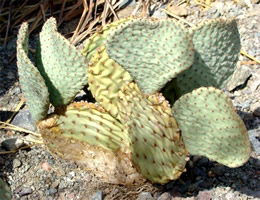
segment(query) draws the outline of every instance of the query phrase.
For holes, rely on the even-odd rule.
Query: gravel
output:
[[[26,143],[22,140],[27,136],[23,133],[0,129],[0,175],[10,186],[14,200],[33,200],[37,199],[48,200],[57,199],[62,200],[89,199],[93,200],[110,199],[136,199],[140,200],[147,199],[167,200],[174,199],[207,200],[260,199],[260,180],[259,176],[260,170],[260,119],[259,115],[260,103],[260,66],[249,62],[248,58],[240,55],[238,67],[235,77],[230,82],[231,87],[226,90],[248,130],[253,149],[250,159],[244,166],[234,169],[226,167],[202,157],[192,156],[187,165],[187,172],[182,174],[180,179],[170,182],[163,186],[154,184],[148,182],[141,186],[125,186],[103,183],[92,172],[85,170],[74,163],[54,157],[47,151],[43,145],[36,145],[25,148]],[[237,18],[241,40],[243,50],[260,60],[260,4],[254,4],[251,8],[241,1],[237,4],[232,1],[216,1],[209,10],[202,10],[191,1],[186,20],[193,23],[207,19],[221,16]],[[0,47],[0,58],[3,62],[0,66],[0,120],[3,121],[8,119],[20,101],[22,94],[18,82],[16,61],[9,62],[11,57],[15,54],[16,37],[8,42],[7,48]],[[18,126],[32,130],[36,129],[25,106],[15,117],[12,123]],[[156,15],[165,16],[157,10]],[[7,151],[14,151],[15,153],[4,154]],[[36,38],[32,35],[32,41]]]

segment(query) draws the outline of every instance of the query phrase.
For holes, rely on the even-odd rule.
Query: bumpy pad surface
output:
[[[74,103],[68,106],[67,109],[63,115],[52,115],[47,119],[43,121],[38,125],[46,144],[52,152],[65,159],[72,160],[84,165],[89,170],[94,170],[96,175],[102,177],[107,182],[111,182],[117,184],[129,184],[135,181],[139,181],[144,180],[141,176],[133,167],[130,158],[130,153],[128,136],[122,124],[107,113],[99,105],[84,102],[80,103]]]
[[[12,198],[11,192],[10,189],[6,183],[0,178],[0,199],[3,200],[11,200]]]
[[[28,41],[29,37],[28,32],[28,23],[23,23],[19,31],[17,43],[17,60],[18,72],[20,80],[20,84],[24,94],[26,101],[26,105],[27,105],[34,120],[38,121],[44,118],[47,114],[49,106],[49,94],[43,78],[36,67],[33,64],[28,57]]]
[[[237,114],[228,96],[223,93],[222,91],[212,87],[207,88],[203,87],[195,90],[191,93],[186,94],[176,101],[173,107],[173,114],[182,132],[183,139],[185,146],[190,153],[194,155],[199,155],[208,157],[210,159],[218,162],[229,167],[237,167],[243,165],[249,159],[249,155],[251,151],[248,134],[245,126],[240,118]]]
[[[127,21],[131,19],[132,18],[125,18],[127,19],[122,19],[114,22],[110,24],[105,25],[102,29],[102,30],[97,32],[91,36],[91,37],[87,39],[83,49],[82,54],[86,56],[88,62],[89,62],[91,58],[95,53],[98,47],[102,46],[107,37],[113,29],[115,29],[118,25]]]
[[[49,90],[51,103],[55,106],[65,105],[69,103],[74,97],[87,83],[87,62],[85,57],[72,45],[60,34],[57,31],[56,23],[55,18],[51,18],[46,21],[40,34],[41,52],[41,58],[43,65],[42,67],[40,64],[39,68],[41,73],[44,77]]]
[[[88,69],[88,77],[89,87],[91,91],[93,96],[112,116],[116,117],[118,114],[117,104],[118,102],[118,92],[122,86],[128,81],[132,81],[130,74],[125,70],[117,63],[114,60],[110,59],[106,52],[105,46],[104,45],[97,49],[96,54],[92,58],[89,64]]]
[[[180,136],[180,133],[175,120],[171,115],[171,109],[161,94],[156,93],[150,96],[147,96],[141,93],[136,84],[131,83],[125,85],[120,91],[119,96],[121,99],[120,113],[122,121],[128,131],[131,142],[132,159],[136,167],[142,174],[144,176],[152,182],[164,184],[179,177],[185,169],[185,158],[187,154]]]
[[[241,46],[240,42],[240,38],[237,26],[236,21],[232,20],[228,20],[216,19],[218,20],[213,20],[206,23],[198,25],[198,27],[193,30],[193,42],[195,50],[195,55],[194,64],[187,70],[183,72],[177,77],[175,85],[178,96],[190,92],[194,89],[203,86],[213,86],[219,88],[223,88],[233,73],[235,69],[238,59]]]
[[[150,19],[133,19],[131,20],[119,25],[108,37],[105,43],[109,56],[126,69],[137,83],[140,89],[145,93],[151,94],[161,89],[168,81],[177,76],[181,72],[191,66],[194,58],[194,53],[193,46],[190,34],[178,24],[171,20],[166,20],[154,21]]]

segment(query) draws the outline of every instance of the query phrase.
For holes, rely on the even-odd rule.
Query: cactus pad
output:
[[[64,114],[59,116],[54,114],[39,124],[39,127],[46,145],[47,145],[50,151],[65,159],[76,161],[77,163],[82,164],[89,170],[93,170],[97,176],[103,177],[104,181],[119,184],[129,184],[135,181],[139,181],[144,180],[138,172],[133,167],[130,158],[130,151],[128,141],[128,136],[123,127],[118,121],[111,116],[101,107],[99,105],[84,102],[80,103],[74,103],[68,106]]]
[[[171,180],[177,179],[185,170],[186,158],[187,154],[180,136],[180,133],[175,120],[171,114],[171,109],[161,94],[156,93],[150,96],[142,94],[135,83],[131,83],[123,86],[119,94],[121,100],[120,113],[122,121],[128,131],[131,142],[132,159],[136,167],[141,173],[144,176],[148,179],[153,182],[164,184]]]
[[[190,92],[194,89],[203,86],[213,86],[217,88],[223,88],[233,73],[235,69],[237,63],[241,45],[240,44],[240,38],[236,22],[235,20],[228,20],[218,19],[216,20],[212,20],[206,23],[198,25],[197,27],[192,30],[194,49],[195,47],[195,55],[194,64],[187,70],[183,72],[177,77],[175,85],[178,97],[185,93]]]
[[[207,157],[210,159],[218,162],[229,167],[238,167],[245,163],[249,158],[251,150],[248,134],[245,125],[236,112],[228,96],[223,93],[222,91],[212,87],[206,88],[207,87],[202,87],[182,96],[179,100],[177,100],[173,106],[173,114],[182,132],[183,139],[185,146],[190,153],[194,155],[199,155]]]
[[[12,198],[11,192],[10,189],[6,183],[0,178],[0,199],[3,200],[11,200]]]
[[[57,31],[56,23],[55,18],[50,18],[45,23],[40,34],[41,52],[40,51],[43,68],[38,68],[44,77],[49,90],[51,103],[55,106],[65,105],[69,103],[75,96],[87,83],[87,62],[85,57],[72,45],[61,35]]]
[[[151,94],[161,89],[168,81],[177,76],[178,74],[192,65],[194,57],[194,53],[193,46],[190,34],[188,32],[175,22],[171,20],[162,20],[158,21],[149,19],[133,19],[131,20],[119,25],[107,38],[105,43],[107,50],[109,56],[128,71],[138,85],[138,86],[144,93]]]
[[[117,94],[120,88],[124,84],[128,81],[132,81],[130,74],[125,70],[117,63],[108,57],[106,50],[104,45],[99,47],[96,53],[92,58],[89,64],[88,69],[88,77],[89,87],[94,97],[112,116],[116,117],[118,113],[116,104]]]
[[[86,56],[87,60],[87,62],[89,62],[91,58],[95,53],[98,47],[102,46],[107,37],[113,29],[115,29],[118,25],[127,21],[131,19],[132,18],[126,18],[114,22],[110,24],[105,25],[102,29],[102,30],[97,32],[87,39],[85,45],[84,43],[84,48],[82,52],[82,54]]]
[[[28,57],[28,41],[29,37],[28,30],[28,23],[23,23],[19,31],[17,43],[17,60],[18,72],[20,80],[20,84],[26,100],[26,104],[28,107],[33,118],[36,122],[44,118],[47,114],[49,106],[49,95],[47,87],[43,78],[36,67],[33,64]]]

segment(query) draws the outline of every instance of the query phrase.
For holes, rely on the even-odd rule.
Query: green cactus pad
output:
[[[124,85],[119,93],[119,97],[121,100],[119,115],[120,113],[122,121],[128,131],[131,142],[132,159],[136,167],[144,177],[155,183],[163,184],[176,179],[181,175],[185,168],[187,152],[181,139],[179,130],[175,120],[171,114],[171,109],[163,97],[163,96],[157,93],[149,96],[142,94],[135,83],[132,83]]]
[[[117,63],[108,57],[104,44],[103,46],[99,47],[95,55],[92,57],[88,67],[88,77],[89,87],[91,91],[93,96],[112,116],[117,117],[118,113],[117,106],[117,94],[121,86],[127,82],[133,81],[130,74],[125,70]]]
[[[0,178],[0,199],[3,200],[11,200],[12,198],[11,191],[8,185]]]
[[[83,48],[82,54],[86,56],[88,62],[89,62],[91,58],[95,53],[98,47],[102,46],[107,37],[113,29],[115,29],[118,25],[123,23],[133,18],[126,18],[114,22],[110,24],[105,25],[102,29],[102,30],[97,32],[87,39],[84,45],[84,50]]]
[[[191,93],[186,94],[176,101],[173,107],[173,114],[182,132],[183,139],[185,146],[190,153],[194,155],[199,155],[207,157],[210,159],[218,162],[229,167],[237,167],[243,165],[249,158],[251,150],[248,134],[245,125],[236,112],[228,96],[221,91],[213,87],[205,88],[207,87],[202,87],[195,90]]]
[[[206,23],[201,24],[192,30],[194,47],[195,49],[195,55],[194,64],[187,70],[181,73],[177,78],[175,83],[175,87],[178,97],[179,97],[183,94],[190,92],[194,89],[203,86],[213,86],[217,88],[224,88],[225,85],[230,78],[234,71],[237,63],[241,46],[240,42],[240,38],[236,22],[235,20],[228,20],[218,19],[216,20],[212,20]]]
[[[102,177],[104,181],[119,184],[128,184],[144,180],[138,172],[134,169],[130,159],[130,153],[128,136],[122,124],[120,123],[106,112],[103,108],[98,105],[85,102],[75,103],[68,106],[65,112],[61,115],[51,115],[45,120],[38,125],[44,141],[50,151],[62,158],[69,160],[71,160],[83,165],[88,170],[93,170],[97,176]]]
[[[57,32],[57,30],[55,18],[50,18],[45,23],[40,34],[41,52],[40,51],[42,64],[38,66],[41,73],[44,77],[49,90],[51,103],[55,106],[65,105],[69,103],[75,96],[87,83],[87,62],[85,57],[72,45],[62,35]]]
[[[49,106],[49,95],[47,87],[43,78],[36,67],[33,64],[28,57],[28,42],[29,38],[28,27],[28,23],[23,23],[19,31],[17,42],[17,60],[18,72],[20,80],[20,84],[26,100],[26,104],[35,122],[36,122],[44,118],[47,114]]]
[[[149,19],[133,19],[131,20],[119,25],[107,38],[105,43],[107,50],[109,56],[127,70],[144,93],[151,94],[159,90],[170,80],[178,75],[178,74],[192,65],[194,57],[194,53],[191,35],[183,28],[178,24],[172,20],[162,20],[158,21]]]
[[[68,106],[67,106],[65,114],[56,115],[51,118],[56,120],[57,125],[50,129],[55,134],[62,134],[63,137],[69,138],[77,140],[84,142],[87,142],[91,145],[96,145],[100,146],[105,149],[115,151],[122,147],[121,146],[126,144],[128,138],[126,133],[124,133],[124,129],[122,125],[111,116],[102,108],[96,104],[82,102],[80,103],[74,103]]]

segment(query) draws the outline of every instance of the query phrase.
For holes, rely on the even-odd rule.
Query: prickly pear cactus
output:
[[[132,157],[135,167],[148,179],[153,182],[164,184],[179,177],[185,170],[187,152],[184,147],[178,127],[175,120],[171,114],[171,109],[165,99],[159,93],[149,96],[142,94],[136,84],[130,83],[123,86],[118,94],[121,100],[121,105],[119,111],[123,123],[128,131],[131,141],[130,148],[131,146]]]
[[[23,23],[19,31],[17,42],[17,63],[19,76],[20,80],[20,84],[26,100],[26,104],[29,109],[33,119],[36,121],[43,119],[47,114],[50,102],[49,101],[49,95],[47,87],[44,80],[39,71],[33,64],[28,57],[28,42],[29,38],[28,27],[28,23]]]
[[[10,189],[6,183],[0,178],[0,199],[3,200],[11,200],[12,198],[11,192]]]
[[[66,159],[82,164],[89,170],[95,171],[97,176],[102,177],[104,181],[116,184],[141,184],[147,179],[155,183],[164,184],[171,180],[177,179],[184,172],[188,154],[201,155],[230,167],[240,166],[248,160],[251,149],[246,129],[242,121],[236,113],[231,102],[224,93],[213,87],[197,89],[190,93],[192,89],[207,84],[222,87],[234,69],[240,45],[235,22],[219,20],[199,26],[190,33],[177,24],[170,20],[136,19],[124,19],[104,27],[101,31],[95,34],[87,41],[83,55],[57,32],[56,24],[54,18],[50,18],[45,24],[40,35],[40,47],[37,51],[37,69],[27,57],[28,43],[27,25],[22,26],[19,33],[17,49],[18,69],[21,80],[21,85],[27,99],[27,104],[35,119],[46,145],[52,153]],[[97,102],[94,104],[89,102],[71,103],[75,95],[88,84],[89,89]],[[55,112],[46,116],[50,94],[50,101],[55,107]],[[172,107],[162,94],[157,92],[167,84],[163,91],[171,100]]]
[[[193,91],[193,92],[187,94],[178,99],[173,106],[173,113],[182,132],[183,139],[185,146],[190,153],[194,155],[199,155],[207,157],[210,159],[218,162],[229,167],[239,167],[249,160],[251,149],[250,142],[246,128],[243,122],[236,112],[229,97],[222,92],[222,91],[212,87],[207,88],[203,87]]]
[[[75,46],[71,45],[67,39],[57,32],[56,22],[55,18],[50,18],[45,23],[40,34],[41,51],[40,52],[41,61],[38,66],[41,73],[45,80],[49,90],[51,103],[55,106],[65,105],[72,101],[75,96],[87,83],[87,62],[85,57],[77,50]]]
[[[193,45],[190,34],[186,30],[176,23],[171,20],[157,20],[159,21],[148,19],[133,19],[131,20],[119,25],[107,38],[105,43],[107,50],[109,56],[128,71],[138,85],[142,92],[149,94],[151,94],[159,90],[169,81],[183,71],[187,69],[192,65],[194,57],[194,52]]]
[[[194,45],[195,51],[195,57],[193,65],[188,69],[183,72],[177,76],[175,84],[174,84],[177,95],[179,97],[184,94],[202,86],[213,86],[217,88],[224,88],[227,82],[235,70],[238,59],[241,46],[240,42],[240,38],[236,22],[234,19],[230,20],[217,19],[215,20],[211,20],[205,23],[199,24],[196,28],[192,29],[192,40]]]

